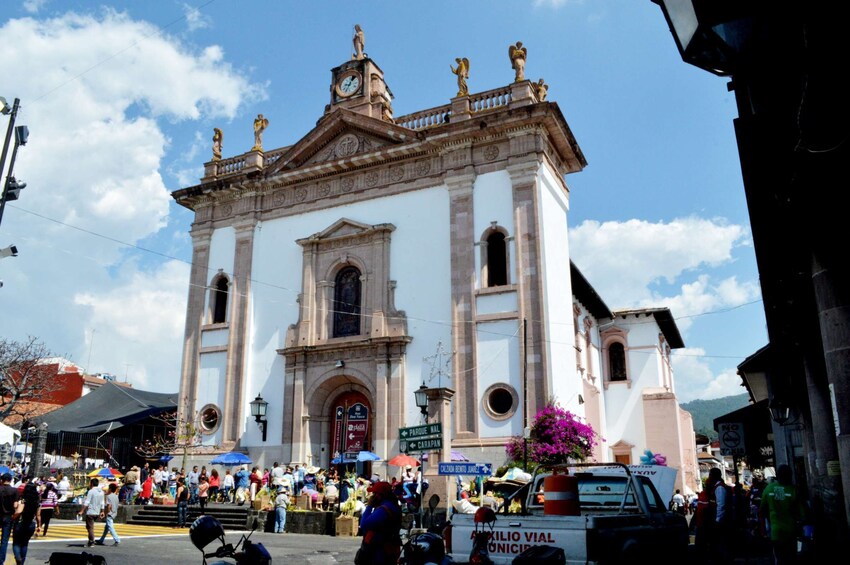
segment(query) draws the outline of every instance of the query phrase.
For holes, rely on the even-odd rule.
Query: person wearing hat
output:
[[[363,537],[361,546],[355,557],[355,565],[388,565],[397,563],[401,552],[401,540],[399,535],[402,515],[398,501],[392,490],[392,486],[387,481],[379,481],[372,484],[367,490],[370,494],[369,502],[361,517],[360,528],[360,533]]]

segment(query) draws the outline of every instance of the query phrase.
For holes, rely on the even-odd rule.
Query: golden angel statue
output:
[[[527,49],[523,45],[521,41],[519,41],[514,45],[509,46],[509,56],[512,66],[515,71],[515,82],[519,82],[525,80],[524,74],[524,70],[527,54]]]
[[[254,121],[254,145],[251,150],[254,151],[263,151],[262,142],[262,137],[263,131],[269,126],[269,120],[265,118],[262,114],[258,114],[258,117]]]
[[[214,128],[214,134],[212,139],[213,143],[212,147],[213,157],[213,161],[220,160],[222,155],[223,139],[223,134],[222,130],[218,128]]]
[[[547,96],[548,90],[548,85],[545,83],[543,78],[542,78],[534,85],[537,93],[538,101],[541,102],[545,101]]]
[[[355,28],[355,32],[353,38],[353,44],[355,52],[352,57],[352,60],[363,60],[366,56],[364,51],[365,49],[365,35],[361,28],[359,24],[354,26]]]
[[[450,68],[453,74],[457,75],[457,79],[458,91],[457,96],[468,96],[469,93],[467,84],[467,80],[469,76],[469,70],[470,66],[468,58],[456,58],[457,68],[453,68],[450,64]]]

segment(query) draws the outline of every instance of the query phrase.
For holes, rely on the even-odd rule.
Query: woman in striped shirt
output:
[[[37,525],[36,536],[40,533],[42,537],[46,536],[50,521],[58,507],[58,495],[55,486],[52,482],[47,482],[41,495],[40,510],[36,516]]]

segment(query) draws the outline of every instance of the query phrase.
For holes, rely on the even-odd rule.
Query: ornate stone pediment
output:
[[[318,152],[304,163],[305,166],[313,164],[344,159],[359,154],[371,152],[390,144],[386,141],[372,136],[368,136],[356,131],[348,130],[330,141],[327,146]]]
[[[419,140],[419,135],[406,128],[381,120],[362,115],[343,108],[338,108],[320,120],[315,128],[290,148],[272,165],[266,169],[267,177],[282,172],[322,163],[343,161],[352,157],[375,152],[386,146],[410,144]]]
[[[298,240],[299,245],[310,244],[320,241],[325,241],[335,239],[351,239],[360,237],[383,231],[392,231],[396,228],[389,224],[370,225],[345,218],[341,218],[327,228],[305,239]]]

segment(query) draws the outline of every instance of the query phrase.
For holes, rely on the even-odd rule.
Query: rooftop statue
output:
[[[523,45],[521,41],[519,41],[514,45],[509,46],[509,57],[511,61],[512,67],[515,71],[515,82],[525,81],[524,70],[527,54],[527,49]]]
[[[352,57],[353,60],[363,60],[366,56],[364,51],[365,49],[365,35],[361,28],[359,24],[354,26],[355,28],[355,32],[353,38],[353,44],[355,52]]]
[[[220,160],[222,155],[223,139],[223,134],[222,130],[218,128],[214,128],[214,134],[212,139],[213,143],[212,147],[213,157],[214,161]]]
[[[468,58],[456,58],[457,68],[450,66],[451,71],[457,76],[458,91],[457,96],[468,96],[469,92],[466,80],[469,76],[469,70],[470,66]]]
[[[538,101],[541,102],[545,101],[547,96],[548,90],[548,85],[545,83],[543,78],[542,78],[534,85],[537,93]]]
[[[251,150],[254,151],[263,151],[262,142],[262,137],[263,131],[269,126],[269,120],[265,118],[262,114],[258,114],[258,117],[254,121],[254,145]]]

